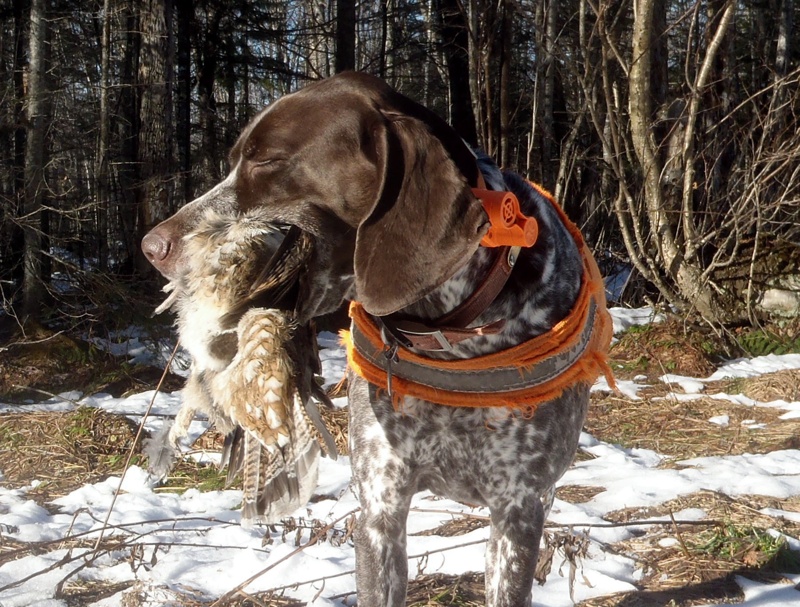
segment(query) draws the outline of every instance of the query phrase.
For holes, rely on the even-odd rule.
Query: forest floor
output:
[[[590,478],[565,476],[557,491],[556,519],[549,524],[539,574],[568,578],[569,593],[582,584],[574,599],[581,607],[679,607],[722,603],[773,604],[753,601],[757,589],[789,587],[800,582],[800,490],[753,492],[748,488],[677,491],[672,499],[633,500],[617,497],[614,508],[588,507],[620,487],[603,478],[602,471],[594,485]],[[612,367],[623,388],[619,393],[595,390],[576,467],[603,458],[597,446],[611,446],[630,460],[653,453],[652,469],[677,472],[689,461],[800,452],[800,369],[770,367],[763,373],[713,379],[724,358],[721,342],[711,333],[673,321],[628,327],[611,350]],[[116,356],[75,337],[43,335],[27,345],[0,345],[0,488],[32,502],[52,516],[64,509],[65,499],[88,486],[98,486],[130,465],[146,466],[131,411],[115,412],[112,407],[87,407],[86,395],[109,394],[109,402],[131,403],[130,396],[179,390],[184,378],[147,364],[131,363],[131,356]],[[216,597],[174,586],[165,600],[137,591],[137,569],[146,569],[145,548],[113,545],[120,540],[112,534],[104,539],[107,554],[127,550],[133,577],[76,575],[55,585],[50,597],[62,605],[303,605],[307,600],[290,592],[238,592],[215,604]],[[482,565],[470,562],[469,573],[432,572],[421,566],[409,584],[408,606],[483,605]],[[14,594],[22,585],[7,566],[48,552],[55,537],[29,538],[9,523],[0,523],[0,606],[27,605],[34,594]],[[211,465],[186,457],[158,493],[181,494],[192,488],[211,492],[224,489],[224,476]],[[411,533],[420,536],[455,537],[485,532],[486,515],[455,510],[445,523]],[[629,573],[616,575],[622,592],[588,574],[582,565],[602,552],[631,564]],[[345,408],[327,412],[325,420],[346,455],[347,416]],[[212,430],[202,434],[193,449],[209,453],[221,448],[221,437]],[[578,512],[602,512],[582,529],[559,522]],[[59,538],[69,552],[87,546],[87,539]],[[624,528],[626,533],[599,535],[588,530]],[[0,502],[0,514],[14,513],[14,502]],[[782,342],[773,334],[773,343],[762,348],[775,351]],[[338,544],[349,542],[346,524]],[[541,600],[539,586],[534,588],[535,605]],[[753,406],[777,402],[787,406]],[[43,402],[58,403],[52,407],[36,405]],[[290,528],[277,535],[285,540]],[[640,521],[661,521],[644,526]]]

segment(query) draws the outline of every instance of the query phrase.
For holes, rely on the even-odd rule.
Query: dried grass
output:
[[[603,487],[572,485],[565,485],[557,488],[555,496],[559,499],[574,504],[584,503],[589,501],[598,494],[607,490]]]
[[[122,473],[125,456],[133,444],[137,428],[135,424],[123,416],[92,408],[81,408],[68,412],[41,412],[0,415],[0,468],[5,476],[5,483],[12,487],[26,486],[33,480],[41,481],[28,495],[46,501],[61,496],[86,483],[98,482],[109,475]]]
[[[448,521],[433,529],[421,531],[411,535],[426,536],[454,537],[467,534],[475,530],[488,526],[490,522],[488,517],[463,515],[455,517]]]
[[[761,509],[770,508],[792,512],[800,512],[800,496],[783,499],[765,496],[750,495],[733,498],[722,493],[711,491],[701,491],[686,496],[682,496],[653,507],[624,509],[608,513],[603,518],[612,522],[628,522],[638,520],[668,518],[671,513],[691,508],[698,508],[705,511],[709,520],[728,521],[737,524],[774,528],[781,532],[795,537],[800,536],[800,523],[777,518],[760,513]]]
[[[485,589],[483,573],[471,572],[456,576],[439,574],[425,575],[420,575],[409,582],[406,606],[411,607],[440,607],[444,606],[473,607],[483,607],[485,603]]]
[[[594,397],[586,429],[599,439],[628,446],[649,448],[678,459],[698,456],[769,452],[778,449],[799,447],[800,420],[780,420],[781,410],[746,406],[705,398],[683,403],[665,398],[670,388],[660,383],[646,390],[642,401],[631,401],[612,396]],[[63,413],[21,413],[0,416],[0,466],[8,486],[24,486],[35,478],[45,482],[27,494],[42,503],[111,474],[119,474],[137,428],[124,417],[91,408]],[[733,577],[736,573],[764,579],[777,579],[770,562],[757,551],[745,548],[725,558],[700,550],[714,524],[704,525],[653,526],[645,534],[610,547],[643,563],[646,569],[640,591],[585,601],[580,607],[685,607],[711,602],[741,601],[741,592]],[[733,498],[711,492],[699,492],[652,508],[621,510],[607,516],[612,523],[663,517],[687,508],[704,508],[710,521],[723,521],[734,528],[776,529],[795,537],[800,536],[800,524],[763,515],[758,510],[769,507],[800,513],[800,496],[786,500],[753,496]],[[679,325],[666,325],[626,336],[612,353],[620,367],[657,376],[669,372],[700,376],[711,373],[710,359],[700,345],[689,343]],[[169,604],[185,607],[208,607],[214,601],[185,589],[118,584],[70,580],[60,595],[70,605],[83,605],[124,590],[123,607],[146,607]],[[409,584],[408,605],[419,607],[454,605],[470,607],[484,604],[483,573],[468,573],[458,576],[421,574]],[[746,380],[727,380],[708,388],[739,392],[760,401],[800,399],[800,371],[788,371]],[[553,564],[568,563],[570,576],[575,577],[586,545],[577,534],[548,529],[546,546],[542,550],[537,575],[541,578]],[[225,476],[214,467],[183,458],[162,490],[178,491],[195,486],[210,490],[224,485]],[[242,593],[222,603],[227,607],[293,607],[304,603],[292,598],[269,592],[250,595]],[[347,454],[348,409],[320,409],[340,453]],[[457,516],[422,535],[461,536],[489,523],[484,517]],[[557,489],[559,499],[579,504],[590,500],[605,488],[567,485]],[[0,532],[0,563],[36,546],[11,540]],[[194,446],[197,450],[220,451],[224,437],[212,430],[204,434]],[[730,415],[730,424],[724,428],[707,422],[710,416]],[[749,418],[767,427],[749,430],[740,423]],[[671,546],[661,540],[679,537],[680,542]]]
[[[63,588],[59,598],[65,601],[69,607],[75,606],[76,607],[91,604],[121,592],[132,586],[133,582],[109,582],[75,579],[66,583]]]
[[[346,455],[349,453],[348,435],[349,419],[349,412],[347,408],[331,408],[320,405],[320,413],[324,422],[326,427],[333,437],[339,454]]]
[[[172,588],[164,586],[151,586],[138,581],[127,591],[122,594],[121,607],[160,607],[167,605],[171,607],[218,607],[303,607],[306,603],[297,599],[278,593],[269,592],[249,594],[245,592],[241,592],[236,596],[221,602],[196,593],[190,589]]]
[[[783,400],[791,402],[800,400],[800,370],[785,370],[742,380],[741,393],[748,397],[761,402],[769,402],[777,400]]]
[[[779,418],[784,412],[779,409],[747,406],[709,398],[699,398],[691,401],[677,402],[668,398],[660,399],[644,398],[635,402],[614,396],[593,399],[586,424],[586,431],[605,441],[622,445],[627,448],[647,448],[678,459],[717,455],[733,455],[745,453],[766,453],[780,449],[800,448],[800,419],[783,420]],[[728,426],[720,426],[707,421],[713,416],[729,415]],[[752,419],[756,424],[767,424],[764,428],[749,429],[741,423]]]
[[[734,578],[742,574],[752,579],[774,582],[784,579],[778,572],[787,568],[800,567],[800,559],[787,554],[786,550],[774,551],[775,543],[765,544],[766,529],[776,529],[795,538],[800,532],[800,524],[761,514],[759,510],[769,507],[795,511],[800,507],[800,499],[782,500],[760,496],[744,496],[734,499],[718,492],[703,491],[675,499],[655,507],[626,509],[610,513],[605,518],[616,523],[648,519],[670,520],[672,514],[688,508],[700,508],[707,513],[708,525],[693,525],[677,524],[651,527],[645,536],[638,536],[613,545],[613,551],[633,556],[643,564],[645,575],[640,583],[641,591],[584,602],[580,607],[643,606],[686,606],[706,603],[710,600],[721,602],[739,602],[743,596]],[[787,563],[786,557],[798,559],[795,564]]]
[[[623,334],[610,350],[610,356],[614,372],[622,377],[644,374],[652,378],[668,373],[673,373],[695,377],[704,377],[712,373],[715,367],[714,358],[710,353],[714,349],[713,338],[674,319],[664,323],[635,327]]]

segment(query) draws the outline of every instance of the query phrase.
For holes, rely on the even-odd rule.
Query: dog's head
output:
[[[165,277],[175,281],[187,267],[185,238],[210,208],[221,214],[234,216],[255,208],[274,223],[296,225],[314,238],[314,252],[308,264],[306,298],[299,312],[306,319],[335,309],[345,297],[359,300],[373,315],[390,314],[423,297],[451,276],[475,250],[488,227],[488,218],[470,190],[478,173],[474,157],[452,129],[436,115],[389,88],[382,80],[362,74],[347,73],[310,85],[271,104],[246,126],[230,153],[230,173],[224,181],[154,228],[141,243],[146,256]]]

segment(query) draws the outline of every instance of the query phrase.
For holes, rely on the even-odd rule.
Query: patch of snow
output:
[[[710,423],[724,427],[729,425],[730,421],[730,415],[717,415],[719,416],[714,416],[708,419]]]
[[[694,378],[679,375],[669,374],[665,374],[658,379],[668,385],[678,385],[687,394],[696,394],[702,392],[706,385],[701,381]]]
[[[623,332],[631,327],[659,322],[663,322],[665,318],[663,314],[655,312],[652,307],[633,308],[635,309],[616,307],[612,307],[608,309],[613,321],[613,329],[615,334]]]

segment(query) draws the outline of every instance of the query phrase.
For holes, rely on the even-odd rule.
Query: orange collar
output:
[[[584,267],[581,289],[570,313],[549,331],[511,348],[475,358],[442,361],[417,354],[401,346],[388,347],[383,340],[379,323],[356,302],[351,303],[352,332],[343,331],[342,336],[347,348],[348,364],[358,375],[390,393],[396,407],[400,407],[405,397],[413,397],[444,405],[471,407],[509,407],[531,416],[538,405],[557,397],[566,389],[577,383],[591,383],[600,375],[605,375],[610,385],[614,385],[613,376],[607,362],[607,353],[613,332],[610,316],[607,312],[603,280],[596,263],[576,226],[572,224],[550,195],[534,183],[536,190],[551,202],[573,237],[581,253]]]

